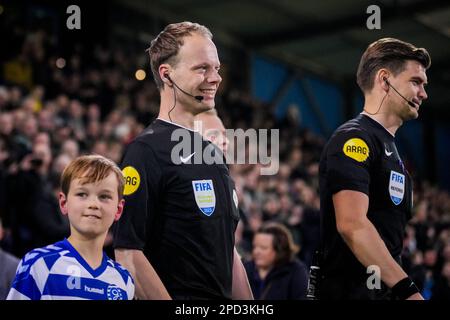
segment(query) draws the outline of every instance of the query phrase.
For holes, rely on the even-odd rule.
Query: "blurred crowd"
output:
[[[81,44],[74,44],[72,53],[64,57],[59,56],[55,39],[43,30],[12,33],[8,54],[2,53],[0,84],[0,215],[4,230],[1,248],[20,258],[31,249],[59,241],[68,234],[68,221],[59,213],[58,200],[59,177],[65,166],[80,154],[94,153],[103,155],[119,163],[125,146],[157,116],[159,105],[159,95],[150,75],[140,82],[135,77],[136,68],[145,65],[146,56],[111,47],[94,46],[89,52]],[[326,137],[320,137],[305,129],[298,106],[291,105],[283,118],[277,119],[272,107],[253,98],[248,92],[225,86],[217,99],[217,110],[227,128],[280,129],[279,158],[279,173],[269,176],[260,175],[260,164],[231,165],[230,170],[235,181],[242,219],[236,232],[237,247],[244,260],[252,260],[252,237],[264,222],[277,222],[286,226],[299,249],[296,257],[307,266],[311,265],[312,254],[318,246],[320,226],[318,183],[318,163]],[[414,196],[415,202],[414,215],[406,231],[403,259],[406,270],[416,282],[428,299],[450,299],[450,194],[416,178]]]

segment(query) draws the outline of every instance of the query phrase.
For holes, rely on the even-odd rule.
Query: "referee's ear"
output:
[[[389,71],[385,69],[380,69],[377,73],[374,81],[377,81],[381,87],[385,92],[388,92],[389,90],[389,86],[390,84],[388,79],[390,75]]]
[[[114,217],[114,221],[118,221],[120,218],[123,212],[125,201],[124,199],[121,199],[118,204],[117,209],[117,211]]]
[[[161,64],[159,68],[159,75],[161,79],[162,82],[166,85],[170,87],[172,87],[172,82],[169,74],[171,70],[171,68],[169,64]]]

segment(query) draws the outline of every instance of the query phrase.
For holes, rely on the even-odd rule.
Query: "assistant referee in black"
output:
[[[234,244],[234,234],[239,218],[236,190],[225,163],[207,164],[202,153],[211,145],[213,151],[217,149],[193,130],[195,115],[214,108],[214,98],[221,80],[219,73],[220,64],[216,48],[212,40],[212,34],[206,27],[189,22],[168,25],[152,42],[149,52],[153,75],[161,96],[160,111],[157,119],[127,147],[121,166],[126,180],[124,214],[116,229],[114,243],[116,259],[130,271],[135,281],[137,299],[179,299],[188,300],[211,299],[253,299],[246,274]],[[182,142],[185,148],[188,140],[189,152],[175,152]]]
[[[322,154],[320,164],[321,223],[322,232],[321,243],[319,289],[319,299],[423,299],[415,285],[401,267],[401,256],[405,226],[411,215],[413,202],[412,181],[396,148],[395,133],[406,120],[417,119],[422,102],[428,97],[424,88],[427,83],[426,71],[432,62],[426,50],[394,38],[384,38],[370,44],[362,56],[357,73],[357,82],[364,94],[365,101],[363,111],[358,116],[339,127],[331,137]]]

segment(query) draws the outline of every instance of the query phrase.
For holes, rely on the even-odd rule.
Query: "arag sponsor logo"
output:
[[[346,156],[351,158],[359,162],[363,162],[366,161],[369,156],[369,152],[370,152],[369,148],[365,142],[365,141],[359,138],[352,138],[348,140],[347,140],[344,145],[342,150]]]
[[[138,172],[135,168],[131,166],[126,166],[122,171],[123,174],[125,179],[124,194],[125,196],[130,195],[134,193],[139,187],[140,183],[140,176]]]

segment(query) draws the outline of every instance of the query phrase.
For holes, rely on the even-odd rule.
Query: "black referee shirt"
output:
[[[353,190],[362,192],[368,195],[369,199],[368,219],[372,222],[383,240],[392,256],[398,261],[402,250],[403,239],[406,223],[411,218],[412,200],[412,182],[397,151],[393,136],[380,124],[366,115],[361,114],[337,129],[324,149],[321,158],[319,171],[320,179],[321,212],[323,259],[321,266],[321,272],[326,277],[350,277],[354,279],[367,279],[366,269],[356,258],[337,231],[335,213],[332,199],[332,195],[342,190]]]
[[[203,140],[198,133],[163,120],[157,119],[139,136],[128,146],[121,165],[126,179],[124,212],[117,225],[113,247],[142,250],[160,277],[163,283],[172,297],[190,297],[202,299],[231,299],[234,234],[239,218],[237,198],[233,183],[226,164],[191,164],[198,153],[189,158],[194,151],[194,137],[201,140],[202,149],[212,146],[210,142]],[[172,132],[177,129],[191,136],[191,155],[180,154],[185,163],[175,164],[171,158],[171,152],[180,141],[171,141]]]

